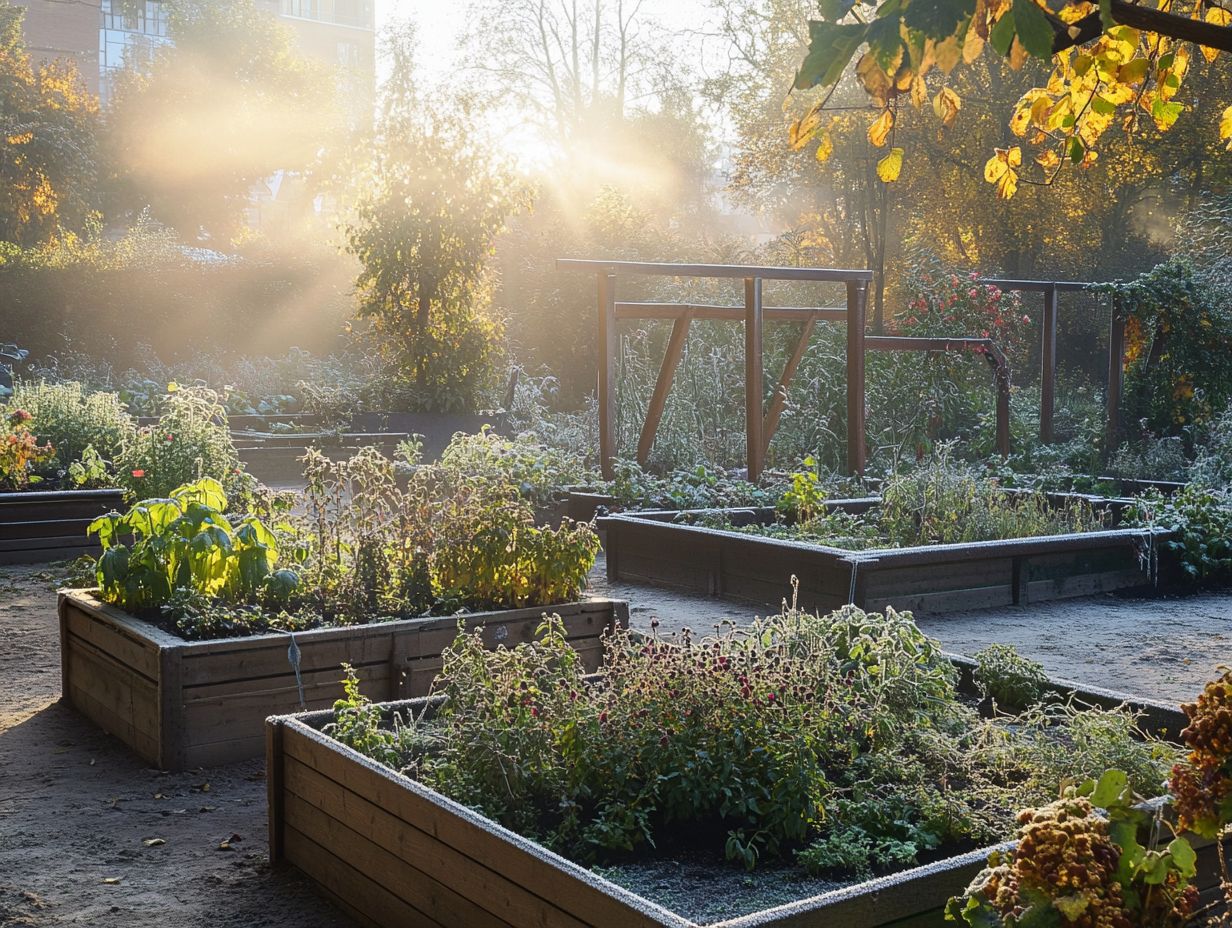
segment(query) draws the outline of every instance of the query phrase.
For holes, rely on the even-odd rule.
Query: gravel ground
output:
[[[327,928],[352,925],[292,869],[271,869],[268,862],[262,761],[172,775],[149,768],[60,702],[60,672],[53,569],[0,567],[0,925],[24,928],[77,925],[149,928],[172,926]],[[1008,641],[1060,676],[1170,701],[1191,698],[1220,663],[1232,663],[1232,594],[1210,595],[1150,601],[1110,596],[978,613],[929,617],[920,624],[950,649],[969,653],[992,641]],[[599,563],[592,592],[631,599],[632,625],[646,629],[655,617],[665,633],[687,625],[702,633],[724,620],[749,621],[754,608],[665,590],[608,584]]]

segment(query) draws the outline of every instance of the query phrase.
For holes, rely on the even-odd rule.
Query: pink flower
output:
[[[1022,321],[1024,324],[1028,324],[1032,321],[1031,320],[1029,316],[1024,314],[1022,317]]]
[[[144,469],[135,469],[130,472],[134,478],[142,478],[146,475]]]
[[[968,292],[968,297],[975,300],[978,296],[978,292],[977,288],[971,288]]]
[[[168,442],[172,442],[174,440],[174,436],[171,434],[166,434],[164,439]]]

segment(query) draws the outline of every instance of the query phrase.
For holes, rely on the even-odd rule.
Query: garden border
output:
[[[918,614],[1013,605],[1145,587],[1152,582],[1153,548],[1170,534],[1162,529],[1118,529],[1007,540],[858,551],[673,522],[682,515],[724,514],[737,526],[772,519],[772,508],[745,508],[678,511],[656,510],[599,517],[597,525],[604,530],[608,580],[655,583],[776,609],[791,592],[790,577],[799,579],[799,606],[825,613],[849,602],[873,612],[889,605]],[[877,497],[826,502],[827,508],[859,513],[877,504]],[[1143,543],[1148,544],[1148,564],[1142,564]],[[1113,508],[1126,505],[1124,500],[1105,500]]]
[[[293,864],[309,875],[329,897],[365,923],[381,926],[432,925],[530,926],[695,928],[697,924],[606,880],[411,779],[404,777],[322,734],[316,727],[332,717],[330,711],[267,719],[267,776],[271,861]],[[947,898],[960,893],[984,865],[991,848],[983,848],[831,892],[716,923],[709,928],[864,928],[939,925]],[[1050,686],[1100,706],[1128,702],[1147,713],[1146,725],[1162,724],[1174,738],[1187,721],[1177,708],[1053,679]],[[1214,844],[1197,842],[1204,891],[1217,886]],[[432,701],[423,699],[382,706],[386,712],[425,707]],[[972,661],[947,654],[968,675]]]
[[[122,506],[124,490],[119,489],[32,491],[0,493],[0,564],[32,563],[77,557],[83,554],[97,552],[100,546],[88,538],[86,529],[96,518]]]
[[[61,590],[59,606],[63,699],[160,769],[177,770],[226,763],[261,755],[265,717],[284,712],[327,707],[343,695],[339,665],[345,661],[357,668],[365,694],[382,701],[426,694],[442,663],[440,652],[454,640],[460,619],[471,629],[483,626],[487,646],[532,640],[545,612],[561,615],[571,644],[580,652],[587,669],[596,670],[601,656],[601,634],[615,625],[628,624],[628,606],[624,601],[599,598],[550,606],[394,621],[356,626],[189,642],[96,598],[91,591]],[[298,650],[298,669],[291,664],[292,649]]]

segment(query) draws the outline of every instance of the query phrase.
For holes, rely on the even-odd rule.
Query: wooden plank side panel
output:
[[[395,781],[314,740],[290,726],[282,734],[285,765],[293,759],[340,786],[350,793],[436,840],[516,886],[533,888],[535,895],[586,924],[601,928],[661,928],[665,923],[557,867],[502,836],[444,808]]]
[[[184,655],[184,683],[186,687],[220,684],[235,681],[276,680],[291,671],[289,659],[290,636],[280,635],[275,638],[266,636],[257,639],[237,640],[234,648],[221,647],[210,642],[195,644]],[[344,629],[349,635],[332,636],[322,639],[305,634],[295,636],[300,653],[301,674],[324,670],[335,674],[343,661],[357,665],[389,660],[393,634],[382,625],[360,629]]]
[[[412,905],[448,925],[474,925],[478,928],[503,928],[510,925],[573,928],[584,928],[584,924],[538,898],[533,887],[520,886],[478,865],[443,842],[365,800],[308,767],[288,758],[286,766],[285,824],[330,847],[377,882]]]
[[[404,926],[408,928],[454,928],[434,921],[389,892],[360,871],[294,828],[287,827],[285,836],[286,858],[315,880],[336,901],[341,902],[344,909],[358,916],[363,923],[381,928]]]
[[[65,696],[74,707],[88,718],[135,750],[142,757],[154,765],[161,764],[160,711],[157,686],[143,676],[114,660],[85,641],[71,635],[63,645],[67,673]]]
[[[84,611],[70,600],[65,600],[62,607],[66,620],[68,633],[87,642],[99,650],[153,682],[158,680],[160,669],[160,649],[157,644],[140,636],[130,629]]]

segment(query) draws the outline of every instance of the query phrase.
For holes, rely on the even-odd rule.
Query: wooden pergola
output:
[[[1056,355],[1059,294],[1067,292],[1087,292],[1099,284],[1083,281],[1027,280],[985,278],[978,281],[982,285],[996,286],[1002,290],[1023,293],[1040,293],[1043,297],[1043,313],[1041,325],[1041,357],[1040,440],[1046,444],[1054,440],[1054,418],[1056,375]],[[1120,402],[1122,393],[1125,320],[1123,308],[1114,296],[1111,314],[1107,363],[1107,387],[1105,397],[1105,453],[1111,453],[1120,441]]]
[[[980,351],[994,370],[997,395],[997,448],[1002,455],[1009,453],[1009,367],[999,347],[988,338],[926,338],[865,335],[867,289],[873,277],[870,270],[660,263],[571,259],[557,259],[557,269],[595,273],[598,299],[598,387],[600,463],[605,477],[611,479],[617,454],[615,374],[617,354],[617,322],[629,319],[671,319],[674,325],[638,441],[637,460],[644,465],[648,459],[693,319],[743,322],[745,342],[746,455],[749,480],[759,479],[768,447],[777,429],[791,384],[819,320],[847,325],[847,471],[861,474],[865,466],[865,351]],[[617,301],[617,276],[641,275],[744,280],[744,305],[720,305]],[[841,283],[846,287],[846,306],[828,307],[763,306],[762,281],[777,280]],[[766,409],[762,400],[763,366],[763,328],[766,321],[802,322],[802,329]]]

